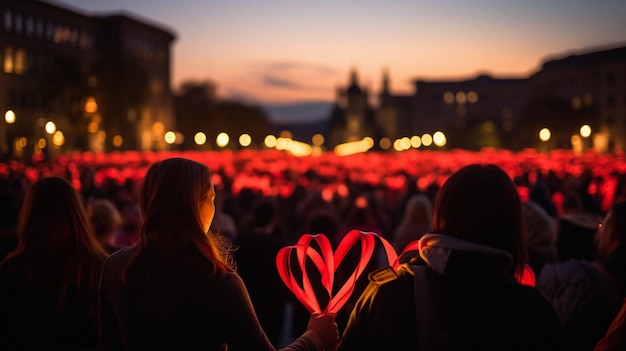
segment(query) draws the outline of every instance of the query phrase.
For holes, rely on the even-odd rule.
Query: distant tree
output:
[[[511,145],[512,149],[519,149],[527,147],[536,147],[540,142],[538,134],[542,128],[549,128],[552,134],[550,145],[554,148],[571,148],[570,142],[571,136],[579,133],[579,129],[583,124],[598,121],[598,115],[597,110],[593,105],[574,108],[569,100],[553,96],[541,96],[531,99],[529,103],[520,116],[519,120],[515,126],[512,134]]]
[[[239,136],[244,133],[250,134],[253,144],[257,145],[261,143],[267,134],[271,132],[272,128],[269,118],[260,107],[233,100],[218,100],[215,95],[215,86],[212,82],[206,81],[204,82],[187,82],[182,85],[179,92],[175,97],[176,124],[178,129],[186,138],[180,148],[184,149],[215,148],[215,139],[219,133],[226,132],[231,138],[230,148],[237,148]],[[207,137],[207,145],[200,147],[194,143],[194,135],[198,132],[203,132]]]

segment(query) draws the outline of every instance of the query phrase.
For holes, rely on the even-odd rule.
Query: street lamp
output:
[[[584,138],[588,138],[591,134],[592,130],[590,126],[585,124],[586,125],[581,126],[580,130],[579,131],[580,135]]]

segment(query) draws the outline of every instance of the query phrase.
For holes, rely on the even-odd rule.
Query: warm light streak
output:
[[[436,146],[443,146],[447,143],[447,139],[444,133],[440,131],[438,131],[433,134],[433,141]]]
[[[430,146],[432,144],[433,140],[432,136],[429,134],[423,134],[421,138],[422,145],[426,147]]]
[[[414,148],[419,148],[421,145],[421,138],[418,136],[412,136],[411,139],[411,146]]]
[[[194,136],[194,142],[198,145],[203,145],[206,143],[207,139],[206,134],[202,132],[197,132]]]
[[[591,134],[592,130],[590,126],[588,125],[582,125],[580,129],[580,135],[584,138],[588,138]]]
[[[62,146],[65,142],[64,134],[60,131],[55,131],[52,137],[52,144],[58,147]]]
[[[91,97],[87,99],[85,103],[85,112],[90,113],[94,113],[97,111],[98,107],[96,100],[92,97]]]
[[[94,122],[90,122],[88,125],[87,129],[89,133],[94,134],[98,131],[99,125],[98,127],[98,123]]]
[[[114,147],[118,147],[122,146],[123,142],[123,137],[120,135],[115,135],[112,140],[112,142]]]
[[[216,142],[217,146],[222,147],[226,147],[228,144],[230,139],[228,134],[224,132],[220,132],[216,138]]]
[[[323,135],[321,134],[316,134],[312,137],[312,141],[313,145],[318,146],[324,145],[323,144],[325,140]]]
[[[245,134],[241,134],[239,138],[239,144],[243,147],[251,146],[250,145],[252,141],[251,135],[243,133]]]
[[[379,144],[380,148],[384,150],[389,150],[387,149],[391,148],[392,144],[391,140],[388,138],[385,137],[380,139]]]
[[[5,122],[8,124],[13,124],[16,120],[16,116],[13,110],[7,110],[5,113]]]
[[[374,146],[374,140],[370,137],[366,137],[361,140],[362,141],[350,142],[337,145],[334,149],[334,153],[339,156],[345,156],[360,153],[366,152]]]
[[[551,133],[549,129],[548,128],[544,128],[540,130],[539,135],[540,140],[545,142],[551,139]]]
[[[51,135],[56,131],[56,125],[54,122],[50,121],[49,121],[45,124],[44,128],[46,132],[47,133]]]
[[[176,133],[172,131],[165,132],[164,139],[167,144],[174,144],[176,141]]]
[[[277,142],[277,138],[273,135],[267,135],[264,140],[264,145],[269,148],[273,148],[276,147]]]

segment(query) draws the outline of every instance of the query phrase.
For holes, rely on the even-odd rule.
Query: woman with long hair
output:
[[[179,158],[172,158],[155,163],[149,169],[140,188],[140,204],[143,215],[142,240],[134,246],[118,251],[108,259],[103,270],[100,291],[100,310],[99,329],[103,350],[141,349],[212,350],[274,350],[258,321],[244,283],[234,270],[228,252],[228,247],[218,235],[208,232],[215,213],[215,192],[208,167],[195,161]],[[338,334],[334,316],[313,314],[310,319],[307,331],[287,347],[291,350],[319,350],[337,343]]]
[[[107,254],[101,247],[92,232],[82,199],[67,180],[57,177],[48,177],[36,181],[26,194],[18,219],[19,242],[15,251],[9,254],[0,266],[0,349],[7,350],[42,349],[79,350],[97,347],[97,289],[101,270]]]
[[[515,186],[507,174],[497,166],[488,164],[474,164],[462,168],[449,177],[436,196],[433,217],[433,232],[423,236],[419,243],[419,255],[396,270],[390,267],[371,274],[371,281],[354,308],[338,349],[343,350],[499,350],[564,350],[563,331],[551,305],[535,288],[518,283],[514,277],[522,273],[525,261],[522,223],[521,202]]]

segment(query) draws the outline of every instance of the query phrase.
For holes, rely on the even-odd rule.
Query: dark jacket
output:
[[[95,306],[96,296],[91,296],[90,300],[80,296],[71,288],[63,306],[57,307],[57,296],[45,292],[50,290],[41,277],[31,285],[26,286],[24,268],[12,261],[6,260],[0,263],[0,350],[77,350],[96,349],[98,340],[95,316]]]
[[[236,273],[228,272],[215,277],[211,276],[207,259],[198,252],[175,249],[142,253],[142,267],[151,271],[154,278],[129,277],[125,285],[121,280],[124,268],[138,246],[119,250],[106,261],[102,276],[99,298],[99,328],[101,344],[104,350],[235,350],[274,350],[260,326],[243,282]],[[301,337],[295,341],[295,350],[315,350],[310,338]]]
[[[534,288],[521,285],[506,276],[501,263],[489,256],[453,250],[442,276],[430,270],[428,282],[435,288],[435,315],[440,321],[436,326],[435,339],[440,350],[564,350],[563,330],[552,308],[546,299]],[[418,338],[413,272],[410,265],[405,263],[397,272],[389,267],[370,275],[371,283],[362,295],[352,313],[338,350],[417,350]],[[416,257],[410,264],[425,264]]]

